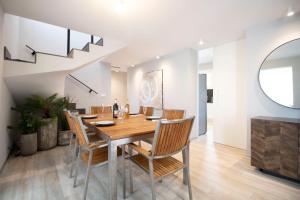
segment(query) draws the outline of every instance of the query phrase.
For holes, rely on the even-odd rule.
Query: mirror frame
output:
[[[263,65],[269,56],[278,49],[283,46],[287,44],[295,41],[298,40],[300,41],[300,38],[295,38],[297,39],[288,40],[290,41],[285,42],[278,46],[274,49],[268,54],[267,55],[262,62],[259,68],[258,73],[258,77],[257,75],[259,86],[264,95],[273,102],[277,104],[278,105],[282,106],[286,108],[298,110],[300,110],[300,107],[291,107],[281,104],[277,102],[267,95],[263,89],[262,88],[260,80],[260,73]]]

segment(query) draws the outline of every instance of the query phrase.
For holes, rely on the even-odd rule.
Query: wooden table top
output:
[[[120,119],[113,119],[111,114],[105,114],[103,115],[97,115],[97,118],[91,119],[83,119],[84,123],[97,129],[103,134],[105,134],[111,140],[115,140],[124,138],[128,138],[136,136],[140,136],[145,134],[154,133],[157,123],[158,122],[154,121],[145,120],[145,118],[143,115],[131,116],[127,119],[122,120]],[[105,120],[113,120],[116,124],[112,126],[102,127],[96,126],[90,123],[93,122],[99,121],[103,121]]]

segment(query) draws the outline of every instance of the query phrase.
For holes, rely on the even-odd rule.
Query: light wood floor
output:
[[[261,173],[250,166],[250,161],[243,150],[233,148],[209,142],[205,136],[193,141],[191,145],[191,178],[192,182],[194,199],[213,200],[245,200],[249,199],[254,200],[266,199],[275,200],[300,200],[300,184],[292,182]],[[48,200],[53,199],[58,200],[62,199],[66,200],[81,199],[83,184],[83,179],[84,167],[80,170],[79,185],[75,190],[72,186],[72,180],[68,178],[69,167],[67,164],[68,147],[58,147],[49,151],[41,152],[29,157],[25,157],[9,158],[0,175],[0,200]],[[172,200],[173,199],[188,199],[187,187],[182,184],[182,172],[178,172],[176,175],[172,175],[164,179],[162,183],[157,183],[158,199]],[[93,169],[88,192],[88,199],[107,199],[107,194],[108,170],[106,164],[105,166]],[[127,199],[149,199],[151,198],[147,175],[134,165],[134,193]],[[121,179],[119,174],[118,196],[121,200]]]

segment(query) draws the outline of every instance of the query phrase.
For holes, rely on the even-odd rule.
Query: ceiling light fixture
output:
[[[118,14],[121,14],[125,13],[127,8],[126,9],[125,1],[123,0],[118,0],[118,1],[116,5],[115,10]]]
[[[204,44],[203,40],[200,40],[198,44],[201,46]]]
[[[285,15],[289,17],[294,15],[296,13],[292,10],[291,6],[288,10],[287,15]]]
[[[131,65],[131,67],[135,67],[135,65]]]
[[[160,56],[156,56],[156,59],[160,59]]]

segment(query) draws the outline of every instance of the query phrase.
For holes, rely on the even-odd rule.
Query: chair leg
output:
[[[72,143],[73,137],[73,133],[70,133],[69,146],[71,152],[72,150],[72,145],[73,147]]]
[[[187,185],[187,178],[186,173],[187,175],[187,171],[186,166],[183,170],[183,184],[186,185]],[[187,163],[186,152],[184,151],[187,149],[185,149],[183,150],[182,151],[182,156],[184,165],[185,164]]]
[[[70,173],[69,177],[72,178],[73,174],[74,167],[77,156],[78,150],[78,144],[77,139],[75,139],[75,143],[73,149],[74,147],[72,154],[71,166]]]
[[[189,199],[192,200],[192,188],[190,178],[189,162],[189,146],[187,146],[187,147],[184,151],[185,157],[186,157],[185,161],[184,165],[185,163],[185,168],[184,168],[186,171],[186,175],[185,175],[188,187],[189,195]]]
[[[122,145],[122,174],[123,190],[123,197],[125,200],[126,196],[126,177],[125,162],[125,145]]]
[[[132,163],[131,159],[132,155],[132,148],[128,146],[129,160],[129,172],[130,186],[130,193],[133,193],[133,184],[132,169]]]
[[[154,173],[153,160],[149,159],[149,164],[150,178],[151,184],[152,196],[152,200],[155,200],[156,199],[155,188]]]
[[[79,165],[79,159],[81,152],[80,146],[78,149],[78,153],[76,158],[75,169],[74,180],[73,187],[76,187],[77,178]]]
[[[83,200],[86,200],[88,186],[90,174],[91,166],[92,159],[93,155],[93,151],[90,151],[89,154],[88,164],[86,176],[85,181],[84,192],[83,196]]]

